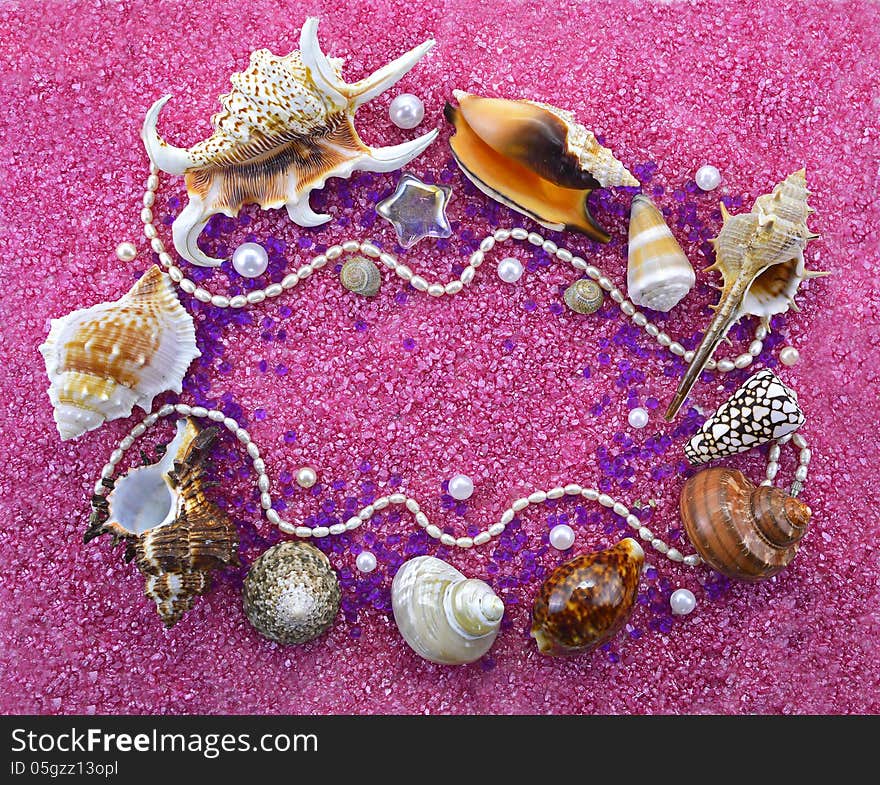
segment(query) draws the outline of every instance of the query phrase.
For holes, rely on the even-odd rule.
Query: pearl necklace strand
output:
[[[332,246],[283,278],[281,282],[250,291],[247,295],[228,296],[213,293],[186,277],[167,250],[153,222],[153,207],[159,184],[158,168],[151,164],[141,214],[144,235],[172,280],[182,290],[201,302],[221,308],[239,309],[275,298],[292,289],[315,272],[346,254],[361,254],[378,260],[415,289],[435,297],[457,294],[474,280],[477,270],[496,245],[513,240],[521,242],[526,241],[552,255],[598,283],[618,305],[623,313],[662,347],[690,364],[695,352],[686,349],[649,320],[599,268],[589,264],[582,258],[535,233],[521,228],[497,229],[482,240],[477,251],[471,254],[468,264],[457,278],[444,283],[438,281],[430,282],[389,253],[383,252],[374,244],[368,241],[349,240]],[[763,324],[758,324],[748,350],[733,359],[709,360],[705,368],[723,373],[747,368],[763,350],[763,341],[769,332]]]
[[[596,281],[627,316],[662,347],[689,363],[695,355],[651,322],[598,267],[589,264],[579,256],[534,232],[519,228],[499,228],[483,239],[458,278],[445,282],[430,282],[369,241],[350,240],[334,245],[276,283],[233,297],[212,293],[186,277],[167,251],[154,223],[153,207],[159,184],[159,169],[151,164],[141,214],[144,235],[170,277],[182,290],[201,302],[221,308],[242,308],[275,298],[292,289],[315,272],[346,254],[361,254],[378,260],[415,289],[435,297],[457,294],[474,280],[476,272],[496,245],[512,240],[530,243]],[[416,499],[399,492],[380,497],[343,523],[317,527],[297,526],[284,520],[273,506],[265,463],[256,444],[236,420],[218,410],[184,404],[166,404],[137,424],[112,453],[94,489],[96,496],[105,496],[112,487],[116,466],[133,443],[161,418],[174,414],[208,419],[224,425],[246,449],[256,474],[262,508],[268,521],[284,532],[302,538],[320,538],[356,530],[382,510],[392,505],[404,505],[430,537],[445,545],[467,549],[485,544],[502,534],[508,524],[526,507],[569,496],[577,496],[613,510],[652,548],[672,561],[694,567],[703,562],[697,554],[685,555],[656,536],[622,503],[595,489],[572,483],[535,491],[514,501],[497,522],[473,537],[454,537],[430,522]],[[781,446],[790,442],[801,452],[790,494],[797,497],[806,481],[811,453],[803,436],[794,433],[771,445],[763,485],[772,485],[778,472]],[[709,360],[705,368],[723,373],[748,367],[762,351],[768,329],[759,323],[748,351],[733,359]]]
[[[696,554],[685,555],[653,534],[626,505],[595,489],[572,483],[557,486],[547,490],[537,490],[514,501],[497,522],[473,537],[456,537],[442,532],[438,526],[431,524],[416,499],[399,492],[380,497],[343,523],[317,527],[297,526],[282,519],[273,506],[266,466],[259,449],[247,430],[239,426],[237,421],[218,410],[184,404],[165,404],[155,412],[148,415],[123,438],[102,469],[93,494],[103,498],[112,488],[117,466],[125,454],[141,436],[161,418],[175,414],[186,417],[205,418],[225,426],[246,450],[256,474],[261,504],[267,520],[284,532],[302,538],[321,538],[355,530],[370,520],[377,513],[391,505],[403,505],[414,516],[416,523],[441,544],[466,549],[483,545],[502,534],[510,522],[527,507],[568,496],[577,496],[610,509],[619,516],[652,548],[672,561],[696,568],[703,560]],[[779,440],[771,447],[764,485],[772,485],[779,468],[780,446],[790,441],[800,452],[800,460],[791,494],[797,496],[806,480],[810,454],[806,441],[799,433]]]

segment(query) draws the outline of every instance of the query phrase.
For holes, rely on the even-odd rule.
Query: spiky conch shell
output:
[[[444,112],[446,119],[455,126],[456,134],[449,139],[453,155],[464,173],[477,187],[492,198],[528,216],[543,226],[553,230],[573,229],[584,233],[601,242],[608,242],[610,237],[588,212],[586,200],[593,189],[616,186],[639,186],[638,182],[609,149],[599,144],[594,134],[576,122],[573,113],[535,101],[485,98],[454,90],[458,108],[447,103]]]
[[[106,421],[130,415],[134,405],[150,412],[154,396],[168,390],[181,393],[183,377],[192,360],[201,355],[196,345],[193,317],[181,306],[169,277],[154,264],[120,300],[74,311],[61,319],[53,319],[48,337],[40,347],[50,381],[49,396],[54,408],[54,418],[62,440],[74,438]]]
[[[307,18],[300,35],[300,49],[280,58],[264,48],[253,53],[247,70],[232,75],[232,90],[219,98],[223,109],[212,117],[214,135],[188,149],[173,147],[158,135],[157,117],[171,96],[161,98],[148,110],[141,135],[152,162],[163,171],[184,176],[190,201],[171,226],[175,247],[184,259],[201,266],[218,266],[224,260],[208,257],[198,246],[198,237],[212,214],[236,215],[244,204],[255,203],[268,210],[285,206],[292,221],[302,226],[317,226],[330,220],[330,215],[314,213],[309,204],[310,191],[322,188],[329,177],[348,177],[356,170],[387,172],[398,169],[420,154],[437,136],[436,129],[402,144],[375,149],[362,142],[353,124],[356,108],[395,84],[434,44],[430,39],[360,81],[348,85],[341,78],[342,59],[328,58],[317,43],[317,18]]]
[[[631,301],[637,305],[667,313],[686,296],[695,284],[695,273],[687,257],[669,228],[662,214],[649,198],[639,195],[633,198],[630,215],[627,275],[627,293]]]
[[[806,202],[810,192],[806,188],[805,169],[790,175],[769,193],[756,199],[751,212],[731,216],[722,203],[723,228],[713,242],[717,261],[707,269],[720,271],[723,283],[715,314],[666,412],[666,419],[673,419],[717,346],[734,324],[745,315],[757,315],[767,329],[772,316],[796,307],[794,298],[802,280],[828,273],[805,270],[803,253],[807,243],[818,236],[811,233],[806,222],[812,210]]]
[[[464,664],[474,662],[488,652],[497,637],[505,606],[487,583],[477,579],[470,579],[444,561],[431,556],[420,556],[409,560],[400,567],[392,583],[392,605],[394,617],[403,638],[412,649],[423,658],[439,664]]]
[[[159,462],[135,468],[119,480],[93,519],[85,536],[86,542],[101,534],[108,533],[126,541],[126,560],[133,560],[146,579],[146,595],[152,599],[165,626],[170,628],[193,606],[194,598],[210,590],[212,571],[238,564],[238,532],[229,517],[205,496],[206,481],[204,471],[208,453],[217,433],[216,426],[201,430],[193,419],[178,421],[177,433]]]

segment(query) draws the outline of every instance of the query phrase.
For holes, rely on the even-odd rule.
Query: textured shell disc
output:
[[[99,426],[103,421],[129,416],[135,404],[149,413],[154,396],[168,390],[181,393],[183,377],[192,360],[202,354],[196,347],[194,323],[190,314],[181,306],[169,277],[154,264],[121,300],[75,311],[62,318],[53,320],[49,335],[40,348],[50,381],[49,393],[58,430],[64,441]]]
[[[691,464],[696,465],[743,452],[755,447],[783,437],[794,432],[804,424],[805,416],[798,404],[796,393],[785,385],[770,369],[763,369],[749,378],[704,424],[685,446],[684,451]]]
[[[260,634],[269,639],[284,644],[302,644],[317,637],[330,627],[339,609],[340,599],[339,583],[326,555],[310,544],[299,542],[282,542],[263,553],[254,563],[245,581],[243,593],[244,609],[250,622]]]

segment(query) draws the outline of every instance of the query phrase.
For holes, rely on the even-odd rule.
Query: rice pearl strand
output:
[[[795,473],[795,477],[788,494],[796,498],[803,489],[808,476],[808,469],[811,459],[812,453],[805,438],[799,432],[779,439],[770,447],[765,475],[761,485],[772,486],[779,470],[779,459],[782,446],[790,442],[794,449],[798,450],[798,465]]]
[[[200,301],[222,308],[242,308],[272,299],[291,289],[328,263],[346,255],[360,254],[376,259],[402,280],[417,290],[434,297],[457,294],[472,283],[487,254],[493,251],[497,244],[510,241],[525,242],[540,248],[597,282],[628,318],[659,345],[690,364],[695,354],[654,325],[599,268],[589,264],[581,257],[534,232],[518,227],[509,229],[499,228],[483,239],[458,277],[448,281],[430,281],[414,272],[410,267],[369,241],[348,240],[332,246],[283,278],[281,282],[230,297],[220,294],[214,294],[187,278],[166,249],[153,222],[152,208],[159,182],[158,168],[151,164],[143,201],[142,218],[145,236],[172,280],[184,291]],[[767,335],[767,328],[759,324],[747,351],[733,358],[709,359],[705,369],[724,373],[747,368],[763,350],[763,342]]]
[[[302,538],[321,538],[355,530],[371,520],[374,515],[391,505],[403,505],[414,517],[415,521],[432,538],[447,546],[465,549],[483,545],[502,534],[515,516],[529,506],[568,496],[578,496],[611,509],[636,531],[643,541],[672,561],[692,566],[700,565],[702,559],[696,554],[685,556],[656,536],[624,505],[608,495],[576,483],[557,486],[546,491],[538,490],[514,501],[497,522],[473,537],[465,536],[456,537],[444,532],[427,518],[416,499],[399,492],[380,497],[349,518],[345,523],[316,527],[298,526],[282,519],[273,506],[266,466],[259,449],[246,429],[240,427],[237,421],[219,410],[179,403],[164,405],[134,426],[111,454],[94,489],[95,495],[104,496],[109,492],[117,466],[128,449],[160,418],[175,414],[182,417],[205,418],[222,425],[235,435],[239,443],[246,449],[256,474],[261,506],[268,521],[284,532]]]

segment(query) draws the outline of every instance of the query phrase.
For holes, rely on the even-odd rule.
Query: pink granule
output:
[[[441,109],[453,90],[542,100],[571,110],[641,178],[698,269],[705,264],[705,239],[718,233],[721,196],[739,213],[793,170],[806,166],[817,239],[807,249],[808,266],[834,273],[802,286],[798,312],[775,320],[773,336],[753,369],[699,383],[676,423],[661,419],[684,365],[633,328],[610,302],[592,318],[562,308],[561,292],[576,273],[525,244],[507,244],[487,259],[472,287],[452,298],[429,299],[383,271],[382,292],[370,301],[345,293],[329,267],[279,299],[235,315],[180,299],[195,314],[203,357],[192,366],[181,401],[211,401],[240,415],[262,449],[284,517],[296,523],[340,518],[352,504],[401,488],[419,499],[431,520],[459,534],[487,527],[521,493],[572,481],[601,486],[626,503],[655,501],[649,526],[688,553],[677,512],[683,444],[692,428],[756,368],[769,364],[798,392],[814,457],[803,498],[815,511],[811,529],[794,564],[777,578],[755,585],[729,583],[706,570],[674,566],[651,550],[637,607],[627,628],[606,649],[564,661],[541,656],[528,636],[529,610],[542,575],[569,557],[545,547],[550,525],[567,521],[578,534],[573,554],[605,547],[621,537],[618,522],[592,505],[529,508],[503,542],[454,554],[423,537],[409,516],[388,515],[325,547],[343,583],[343,610],[329,634],[306,646],[282,648],[257,636],[239,601],[243,570],[223,575],[176,627],[166,632],[143,590],[143,578],[104,537],[84,546],[90,492],[106,458],[139,415],[62,444],[55,430],[39,346],[53,317],[121,295],[154,260],[138,221],[148,162],[138,135],[145,111],[157,97],[172,92],[159,128],[174,144],[189,145],[208,136],[217,97],[257,47],[284,54],[296,47],[305,12],[270,0],[199,3],[129,0],[115,3],[6,2],[0,10],[2,65],[0,252],[2,256],[4,447],[0,480],[1,711],[32,713],[616,713],[847,713],[880,711],[877,449],[878,319],[878,152],[880,8],[862,2],[545,2],[310,4],[325,51],[346,58],[345,74],[352,82],[433,34],[438,45],[399,85],[358,112],[358,128],[367,144],[392,144],[438,125],[443,135],[409,170],[452,185],[453,239],[422,242],[403,257],[417,271],[448,281],[492,224],[536,226],[474,192],[451,161]],[[457,669],[428,664],[405,646],[387,609],[393,568],[416,551],[437,554],[496,587],[507,607],[505,627],[487,659]],[[274,275],[295,268],[331,242],[371,238],[394,250],[393,232],[372,210],[398,180],[391,174],[332,181],[312,202],[336,219],[321,230],[300,230],[280,211],[245,210],[237,221],[212,223],[204,247],[232,249],[246,237],[273,244]],[[245,565],[279,536],[259,515],[247,463],[228,439],[217,450],[218,498],[240,527]],[[601,196],[600,218],[614,234],[610,245],[594,251],[582,235],[551,235],[624,284],[627,194]],[[708,322],[712,275],[698,273],[697,289],[659,325],[690,348]],[[403,90],[420,95],[427,109],[421,129],[401,132],[388,121],[387,104]],[[163,175],[155,221],[170,246],[169,221],[186,202],[181,179]],[[465,506],[451,503],[442,483],[458,471],[473,477],[477,491]],[[685,619],[668,614],[668,594],[679,586],[695,591],[698,608]],[[722,170],[723,186],[709,195],[687,186],[704,162]],[[493,268],[509,252],[528,266],[518,285],[502,284]],[[321,483],[314,493],[297,488],[291,476],[305,464],[316,467]],[[726,461],[760,481],[765,459],[756,452]],[[356,572],[353,558],[364,547],[378,554],[379,569],[368,577]],[[625,419],[634,404],[652,412],[646,429],[632,430]],[[776,365],[778,349],[796,345],[802,358],[792,369]],[[113,249],[127,239],[140,249],[135,262],[119,262]],[[163,422],[138,445],[149,451],[172,432]],[[230,285],[223,271],[198,273],[219,292]],[[724,356],[742,352],[750,340],[741,328]],[[781,474],[794,474],[793,452],[785,448]]]

